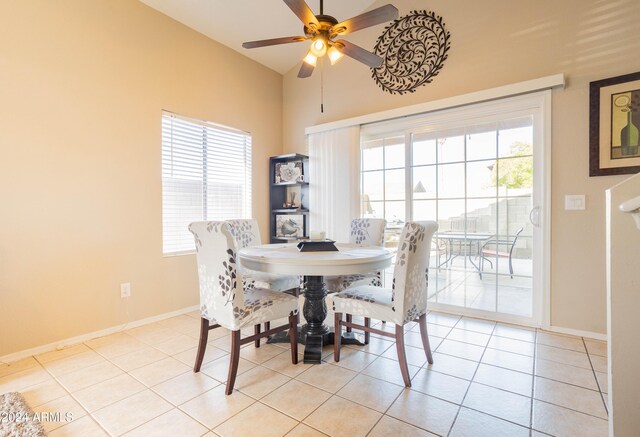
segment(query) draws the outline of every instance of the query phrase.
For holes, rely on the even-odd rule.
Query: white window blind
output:
[[[195,249],[193,236],[188,230],[188,224],[194,221],[205,220],[222,220],[251,217],[251,137],[248,133],[207,122],[188,118],[165,112],[162,116],[162,188],[163,222],[163,254],[170,255],[193,252]]]

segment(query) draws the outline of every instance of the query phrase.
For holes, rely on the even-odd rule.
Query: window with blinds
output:
[[[193,252],[195,248],[193,235],[187,230],[190,222],[202,220],[222,220],[251,217],[251,134],[205,121],[188,118],[165,112],[162,116],[162,166],[163,254],[174,255]]]

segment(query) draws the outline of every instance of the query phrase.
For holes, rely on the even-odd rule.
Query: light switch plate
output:
[[[565,195],[565,210],[585,210],[586,206],[585,195]]]

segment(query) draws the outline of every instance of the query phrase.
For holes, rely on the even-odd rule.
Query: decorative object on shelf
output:
[[[398,17],[398,11],[394,6],[389,4],[340,22],[332,16],[324,15],[323,0],[320,0],[320,14],[315,16],[304,0],[284,0],[285,3],[304,24],[303,32],[305,36],[294,36],[247,42],[243,43],[243,47],[247,49],[312,40],[310,50],[304,58],[297,78],[305,78],[312,75],[318,59],[327,54],[331,65],[338,61],[344,54],[371,67],[378,67],[382,62],[382,58],[354,44],[344,40],[335,40],[335,38],[366,28],[392,20]]]
[[[303,195],[298,191],[293,191],[293,190],[287,193],[289,201],[283,203],[283,208],[298,209],[301,207]],[[300,200],[297,204],[296,202],[296,198],[299,194]]]
[[[403,94],[413,92],[420,86],[430,83],[443,67],[443,63],[447,59],[450,46],[450,34],[445,28],[442,17],[437,15],[432,11],[413,11],[407,15],[397,19],[387,27],[379,38],[374,48],[374,53],[385,59],[381,66],[372,69],[372,77],[382,89],[392,94]]]
[[[626,174],[632,174],[640,172],[640,72],[629,74],[596,81],[590,83],[590,149],[589,158],[590,167],[589,176],[595,176]]]
[[[276,237],[296,238],[304,236],[304,215],[281,214],[283,215],[276,215]]]
[[[326,238],[326,232],[324,231],[320,231],[314,230],[316,231],[310,231],[310,239],[313,240],[325,240]]]
[[[297,161],[293,161],[278,163],[275,164],[275,184],[286,183],[304,182],[303,171],[303,164],[301,160]]]

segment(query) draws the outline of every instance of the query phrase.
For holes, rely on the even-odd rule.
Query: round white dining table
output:
[[[393,253],[382,247],[370,246],[359,246],[352,244],[335,244],[339,251],[314,251],[302,252],[297,249],[296,244],[269,244],[242,248],[237,255],[242,266],[248,269],[277,274],[304,276],[304,287],[303,291],[305,298],[303,309],[303,315],[307,323],[302,328],[302,337],[305,343],[304,363],[320,363],[322,346],[333,342],[333,333],[324,322],[327,315],[327,309],[325,301],[327,291],[323,280],[324,276],[363,274],[384,269],[392,264]]]

